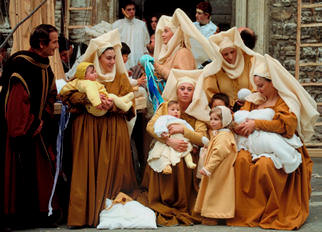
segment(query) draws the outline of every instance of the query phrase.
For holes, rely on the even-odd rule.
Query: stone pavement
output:
[[[306,222],[298,231],[303,232],[322,232],[322,158],[312,158],[313,162],[314,162],[312,178],[312,193],[310,203],[310,214]],[[208,232],[212,231],[219,232],[229,232],[233,231],[244,232],[256,232],[254,231],[276,232],[276,230],[266,230],[258,228],[239,227],[219,226],[213,226],[196,225],[192,226],[186,226],[164,227],[160,227],[155,230],[114,230],[112,231],[127,232],[149,231],[162,232],[174,232],[178,231],[183,232]],[[83,232],[90,231],[92,232],[97,230],[93,228],[86,228],[78,230],[75,229],[71,230],[65,226],[61,226],[53,229],[44,229],[24,230],[26,231],[30,231],[37,232],[35,231],[47,232],[75,232],[81,231]]]

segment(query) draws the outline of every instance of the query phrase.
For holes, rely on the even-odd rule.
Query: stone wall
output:
[[[295,76],[296,41],[297,27],[297,0],[270,0],[270,19],[269,54],[280,61],[283,66]],[[322,83],[322,66],[308,66],[306,67],[300,67],[300,74],[299,81],[303,83],[308,82]],[[306,63],[311,62],[318,63],[322,62],[322,47],[305,47],[301,49],[300,63]],[[321,27],[310,27],[301,29],[301,43],[321,43]],[[322,23],[322,8],[315,8],[314,10],[308,9],[302,9],[302,24],[307,23]],[[306,89],[316,101],[322,103],[322,92],[321,86],[307,86]],[[316,135],[312,138],[312,142],[322,142],[322,126],[316,126]],[[319,107],[319,112],[322,113],[322,107]],[[303,0],[303,2],[309,3],[309,0]],[[319,121],[322,121],[321,116]]]
[[[212,7],[212,20],[215,24],[224,27],[221,29],[226,29],[226,27],[230,28],[228,27],[234,26],[233,14],[233,0],[211,0],[209,1]]]
[[[272,0],[270,6],[271,25],[270,26],[270,41],[269,52],[273,57],[278,58],[281,63],[293,74],[295,74],[296,35],[297,23],[297,0]],[[302,67],[300,70],[300,82],[322,82],[322,67]],[[306,47],[301,49],[301,62],[305,63],[310,62],[322,62],[322,47]],[[317,27],[312,27],[310,28],[302,28],[301,33],[301,43],[321,43],[321,28]],[[322,23],[322,8],[316,8],[314,13],[309,9],[302,9],[302,23],[313,23],[315,22]]]

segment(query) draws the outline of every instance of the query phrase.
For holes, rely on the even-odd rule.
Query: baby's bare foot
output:
[[[170,165],[168,165],[163,169],[162,173],[167,175],[172,174],[172,169]]]

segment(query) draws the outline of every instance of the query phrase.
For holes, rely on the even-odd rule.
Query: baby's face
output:
[[[179,104],[174,104],[168,107],[168,114],[177,118],[180,118],[181,114],[180,113],[180,109]]]
[[[210,116],[210,126],[212,130],[218,130],[222,128],[222,121],[220,117],[215,113],[212,113]]]
[[[95,81],[97,78],[97,74],[95,68],[93,66],[89,66],[91,67],[88,67],[86,71],[85,78],[87,80]]]

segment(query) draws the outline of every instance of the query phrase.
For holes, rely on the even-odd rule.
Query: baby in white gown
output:
[[[154,124],[154,131],[157,136],[161,138],[165,138],[168,137],[183,140],[188,143],[188,149],[184,152],[179,152],[175,150],[171,147],[164,143],[157,141],[152,149],[150,150],[147,162],[150,166],[155,172],[162,172],[165,174],[171,174],[172,170],[171,165],[174,166],[181,161],[179,160],[184,157],[187,167],[193,169],[197,166],[193,161],[191,156],[192,146],[188,139],[184,137],[184,135],[180,133],[171,135],[169,135],[168,127],[172,124],[181,124],[190,130],[194,131],[190,124],[184,120],[180,119],[180,109],[179,104],[175,101],[170,101],[168,104],[168,115],[163,115],[158,118]],[[208,144],[209,140],[204,136],[201,141],[205,144]]]
[[[299,137],[294,134],[292,138],[288,139],[284,137],[279,134],[260,130],[256,130],[247,137],[242,136],[238,135],[236,139],[238,148],[238,151],[242,149],[247,150],[251,153],[253,161],[263,156],[271,158],[274,164],[277,169],[283,168],[286,173],[292,173],[302,162],[300,153],[296,149],[303,145]],[[272,120],[275,114],[274,110],[270,108],[263,109],[258,109],[250,111],[241,110],[234,113],[234,121],[239,124],[243,122],[247,119]]]

